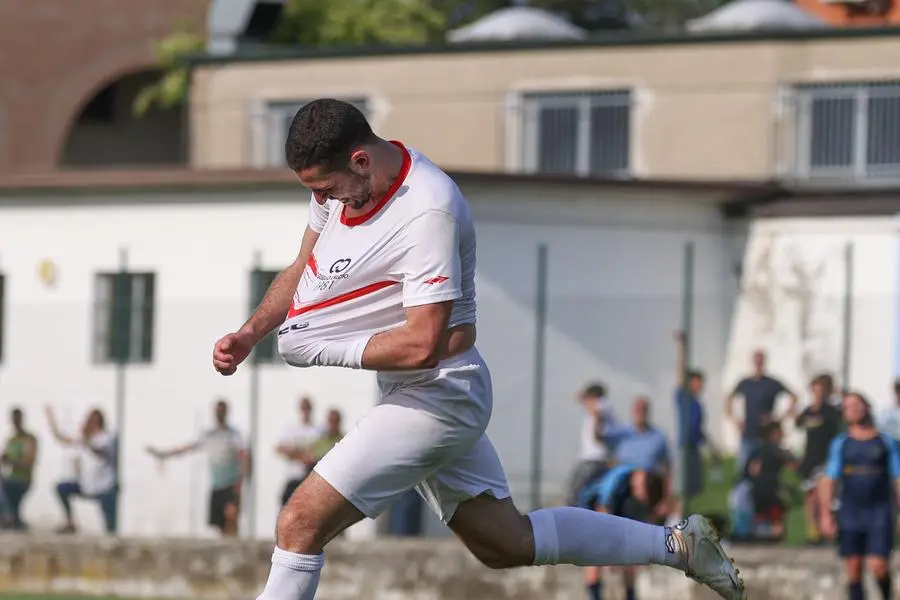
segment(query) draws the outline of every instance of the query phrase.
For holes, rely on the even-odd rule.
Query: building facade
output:
[[[121,184],[123,175],[92,176],[89,189],[70,178],[66,184],[4,188],[0,202],[0,271],[3,275],[0,393],[6,405],[21,405],[41,442],[36,484],[27,504],[28,516],[36,526],[52,525],[60,515],[52,485],[62,472],[66,454],[52,442],[41,408],[52,404],[71,431],[89,408],[98,405],[122,432],[123,533],[127,535],[205,535],[206,474],[203,458],[168,463],[162,472],[144,450],[147,444],[165,447],[189,442],[212,423],[212,403],[220,396],[230,401],[234,423],[247,437],[256,422],[254,532],[264,538],[272,531],[285,469],[273,451],[280,429],[297,416],[296,403],[301,393],[312,396],[319,421],[330,406],[342,410],[348,428],[378,400],[374,373],[333,369],[296,370],[285,367],[274,353],[261,355],[256,380],[248,367],[229,379],[217,375],[210,366],[211,347],[217,337],[241,324],[255,300],[254,277],[265,279],[293,259],[306,218],[308,195],[286,174],[232,178],[224,174],[197,184],[196,175],[179,175],[165,183]],[[538,283],[538,246],[547,245],[545,380],[540,392],[543,453],[540,496],[547,502],[559,498],[575,454],[581,415],[574,396],[588,380],[605,381],[623,418],[634,394],[645,393],[658,400],[655,418],[667,427],[673,422],[671,397],[676,376],[672,333],[681,319],[684,246],[695,243],[696,300],[695,358],[710,371],[712,390],[718,388],[736,284],[725,259],[741,249],[729,247],[720,206],[733,192],[720,186],[542,182],[525,179],[459,175],[458,179],[469,197],[478,228],[479,347],[491,365],[496,399],[490,432],[507,468],[517,500],[527,509],[531,496]],[[127,311],[116,307],[116,275],[124,270],[131,302]],[[99,518],[90,507],[77,508],[80,519],[99,530]]]
[[[615,177],[713,179],[794,179],[821,182],[882,182],[900,177],[900,67],[894,57],[894,29],[792,31],[780,34],[724,34],[647,38],[638,35],[552,45],[456,45],[432,50],[298,53],[273,56],[210,58],[195,65],[191,95],[191,163],[197,167],[281,166],[285,131],[296,108],[313,97],[331,96],[346,99],[363,108],[380,134],[417,146],[444,166],[466,170],[573,174]]]

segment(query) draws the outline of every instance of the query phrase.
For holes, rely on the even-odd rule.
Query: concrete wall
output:
[[[898,232],[896,219],[892,217],[775,219],[757,221],[751,227],[743,264],[742,288],[731,327],[723,380],[728,390],[750,370],[750,355],[755,348],[765,349],[769,355],[772,373],[801,395],[803,403],[808,396],[807,383],[819,372],[830,371],[841,381],[844,361],[844,316],[845,294],[849,284],[851,294],[849,333],[849,385],[867,395],[876,407],[883,408],[893,404],[897,315]],[[847,245],[852,246],[850,282],[847,278]],[[728,427],[730,436],[737,433]]]
[[[410,54],[244,62],[203,66],[194,71],[191,96],[192,164],[204,167],[233,167],[253,164],[265,105],[272,101],[295,101],[323,96],[369,98],[372,124],[379,134],[417,146],[445,167],[491,171],[521,168],[523,118],[516,104],[522,93],[554,91],[598,91],[627,88],[633,91],[631,126],[631,171],[638,177],[729,178],[764,178],[776,175],[782,132],[793,126],[789,112],[778,104],[780,86],[815,81],[897,79],[900,69],[893,55],[893,37],[871,37],[758,41],[724,40],[715,42],[588,45],[580,48]]]
[[[0,544],[0,592],[64,592],[127,597],[234,600],[256,597],[266,579],[271,551],[270,543],[227,543],[217,542],[14,538],[7,536]],[[571,567],[524,568],[506,571],[491,571],[478,564],[457,541],[380,541],[371,543],[336,543],[329,547],[317,597],[326,600],[506,600],[559,600],[578,598],[584,594],[579,569]],[[760,548],[732,550],[743,575],[750,599],[763,600],[840,600],[846,597],[840,564],[830,549]],[[641,597],[663,600],[712,600],[718,597],[671,569],[656,567],[641,570],[636,590]],[[619,600],[623,597],[620,580],[613,573],[604,597]],[[899,564],[895,561],[894,582],[898,581]]]
[[[219,394],[231,400],[234,424],[246,434],[250,424],[250,379],[246,370],[230,378],[219,377],[209,365],[212,341],[246,317],[253,253],[259,250],[263,268],[280,268],[295,255],[306,216],[306,194],[293,187],[279,191],[116,194],[75,199],[69,195],[0,199],[0,266],[7,281],[5,353],[0,369],[0,398],[25,407],[29,424],[41,440],[35,488],[26,503],[26,517],[41,528],[54,524],[61,514],[51,488],[66,467],[64,451],[52,441],[40,409],[51,403],[73,430],[89,406],[100,405],[115,423],[115,371],[91,363],[93,279],[97,271],[118,269],[119,247],[128,247],[131,268],[157,272],[157,315],[153,363],[128,367],[123,458],[125,464],[122,527],[127,536],[206,535],[206,469],[202,457],[167,463],[163,471],[144,451],[145,444],[168,446],[189,441],[211,423],[211,402]],[[728,268],[730,252],[715,203],[673,192],[515,185],[464,184],[478,225],[479,346],[490,364],[495,382],[495,410],[490,432],[506,466],[516,498],[528,506],[531,449],[537,246],[544,242],[549,248],[547,366],[543,428],[543,501],[557,500],[576,453],[581,415],[573,396],[589,379],[608,383],[617,409],[623,417],[634,394],[648,393],[656,400],[655,419],[668,430],[673,426],[671,393],[675,382],[672,332],[680,323],[683,246],[690,239],[696,244],[697,315],[695,358],[711,373],[710,391],[716,395],[736,283]],[[377,400],[373,374],[326,368],[300,372],[278,365],[261,367],[257,482],[256,535],[267,536],[274,523],[284,470],[272,451],[283,424],[296,416],[296,397],[307,392],[315,399],[319,419],[330,405],[343,410],[349,428]],[[76,512],[88,531],[99,530],[99,517],[90,505],[78,505]],[[44,286],[37,274],[42,261],[53,261],[59,277],[54,287]],[[372,533],[371,523],[365,523],[352,535]]]

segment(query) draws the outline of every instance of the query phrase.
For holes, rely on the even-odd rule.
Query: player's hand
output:
[[[828,539],[833,539],[836,537],[837,529],[834,515],[829,512],[821,518],[820,528],[823,536]]]
[[[229,376],[235,373],[238,365],[248,357],[253,347],[253,343],[249,336],[240,332],[234,332],[226,335],[218,340],[214,346],[213,357],[213,366],[219,373],[225,376]]]

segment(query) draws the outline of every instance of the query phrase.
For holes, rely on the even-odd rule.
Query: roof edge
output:
[[[0,176],[0,195],[31,194],[118,192],[142,193],[148,190],[171,189],[205,189],[277,187],[298,186],[297,177],[286,169],[154,169],[150,170],[97,170],[53,172],[34,174]],[[507,184],[535,184],[586,187],[627,188],[706,192],[715,193],[753,193],[771,189],[771,183],[760,181],[612,178],[537,174],[470,171],[447,168],[447,173],[460,183]]]
[[[424,45],[382,46],[378,47],[364,46],[324,48],[311,48],[291,46],[269,48],[251,52],[239,52],[225,56],[202,54],[189,57],[188,62],[194,67],[249,62],[267,62],[291,60],[342,58],[363,58],[405,55],[421,55],[560,50],[579,48],[730,43],[765,42],[802,42],[823,39],[849,39],[900,36],[900,26],[881,26],[877,27],[857,27],[792,30],[743,31],[731,32],[680,32],[675,34],[634,31],[606,33],[592,36],[585,40],[514,40],[508,41],[448,43]]]

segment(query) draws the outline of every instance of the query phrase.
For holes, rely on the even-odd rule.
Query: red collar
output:
[[[369,220],[378,213],[397,192],[405,180],[411,167],[412,161],[410,154],[404,145],[400,142],[392,140],[390,142],[401,150],[402,154],[402,165],[400,171],[383,197],[367,212],[361,215],[350,217],[346,216],[346,206],[342,208],[341,219],[341,223],[347,226],[351,227],[363,224]]]

